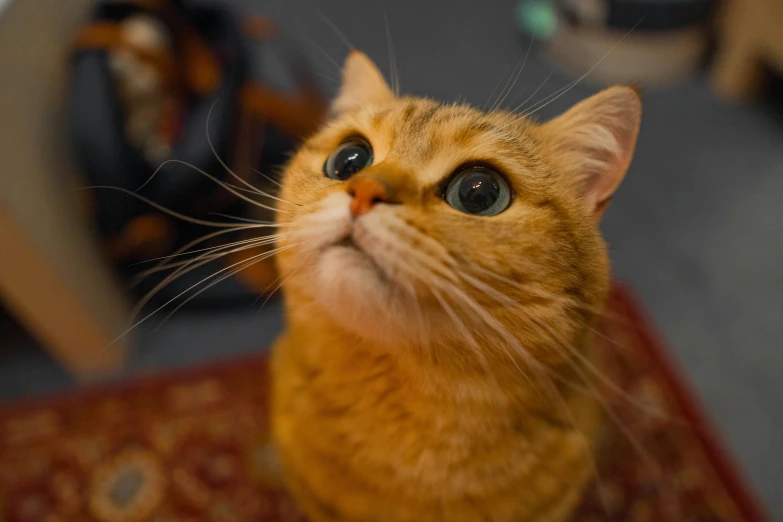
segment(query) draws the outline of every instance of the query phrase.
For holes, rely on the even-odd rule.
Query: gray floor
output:
[[[616,274],[633,284],[754,484],[779,520],[783,517],[783,303],[783,121],[762,107],[732,107],[717,101],[703,80],[696,78],[675,87],[647,93],[645,117],[635,162],[603,225],[611,248]],[[459,97],[483,105],[501,74],[523,56],[527,45],[518,36],[513,21],[513,0],[436,2],[397,0],[386,4],[403,91],[451,100]],[[156,332],[145,330],[138,334],[133,370],[141,372],[227,356],[263,347],[279,328],[280,310],[274,307],[256,319],[254,310],[216,315],[182,313]],[[338,71],[325,55],[341,61],[346,47],[310,8],[310,0],[275,2],[234,0],[230,3],[241,9],[260,11],[260,3],[304,38],[306,48],[319,72],[337,79]],[[388,66],[383,1],[327,0],[316,2],[355,46],[367,51],[383,67]],[[65,387],[70,381],[35,347],[16,349],[0,363],[0,399]],[[553,69],[544,59],[532,55],[506,105],[525,99]],[[539,113],[547,119],[596,89],[586,81]],[[573,78],[556,71],[538,95],[549,94]]]

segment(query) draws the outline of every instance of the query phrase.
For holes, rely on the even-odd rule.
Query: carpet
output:
[[[121,385],[97,388],[61,397],[38,399],[0,407],[0,522],[249,522],[253,521],[304,522],[304,518],[279,483],[275,460],[268,441],[266,358],[260,355],[198,369],[140,379]],[[654,335],[628,287],[618,284],[613,287],[606,318],[596,338],[606,352],[611,380],[601,392],[607,404],[607,427],[597,459],[599,475],[589,489],[575,519],[580,522],[619,521],[760,522],[770,520],[741,477],[697,403]]]

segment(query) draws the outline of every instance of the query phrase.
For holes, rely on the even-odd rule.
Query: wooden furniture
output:
[[[720,96],[728,100],[737,101],[750,100],[759,93],[763,84],[765,65],[783,72],[783,0],[724,0],[718,19],[718,50],[712,71],[712,79],[713,87]]]
[[[37,0],[12,2],[0,16],[0,156],[0,297],[3,303],[40,342],[77,377],[88,378],[116,371],[123,363],[127,338],[111,344],[125,328],[128,315],[122,294],[104,263],[76,205],[75,177],[68,151],[64,119],[64,93],[71,37],[92,4],[91,0]]]

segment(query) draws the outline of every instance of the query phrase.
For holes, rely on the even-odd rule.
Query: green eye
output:
[[[341,145],[327,158],[323,168],[325,176],[336,180],[347,180],[357,172],[373,164],[373,155],[370,146],[364,141],[360,139],[354,139]]]
[[[511,193],[507,183],[497,172],[481,167],[470,167],[456,174],[449,183],[444,194],[444,198],[448,204],[457,210],[473,215],[490,216],[498,214],[509,206],[511,199]]]

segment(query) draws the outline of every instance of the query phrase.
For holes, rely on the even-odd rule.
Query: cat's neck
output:
[[[287,333],[289,349],[296,351],[296,358],[314,371],[349,376],[351,381],[370,378],[383,367],[383,371],[397,373],[398,379],[424,400],[459,403],[468,402],[505,407],[510,405],[540,407],[542,394],[547,395],[555,388],[561,388],[564,373],[570,373],[567,368],[548,365],[533,360],[511,359],[511,347],[498,347],[494,356],[482,353],[464,339],[436,339],[426,343],[411,341],[399,344],[378,342],[362,337],[339,324],[324,313],[314,313],[316,306],[311,304],[305,308],[289,308]]]

